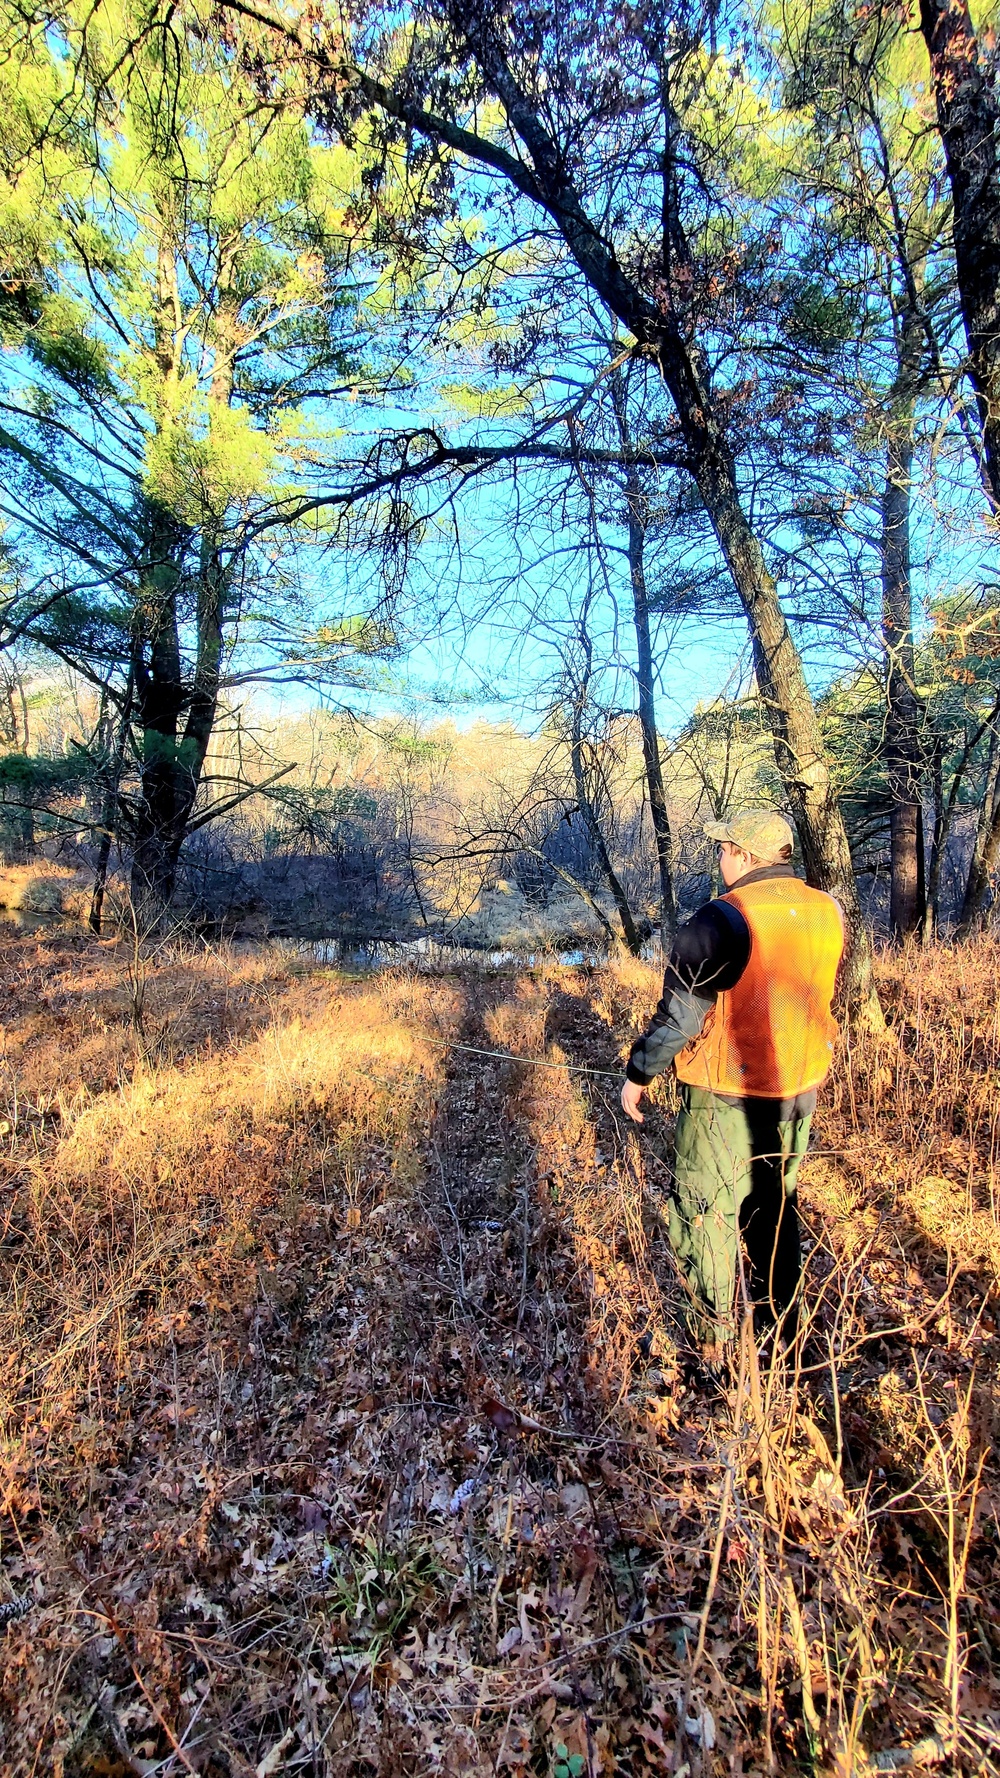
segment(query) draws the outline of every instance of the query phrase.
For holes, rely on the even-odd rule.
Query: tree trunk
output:
[[[980,858],[974,860],[967,884],[960,921],[956,933],[958,938],[965,938],[982,923],[985,899],[991,878],[1000,860],[1000,798],[997,798],[993,806]]]
[[[1000,854],[1000,797],[992,803],[989,819],[982,837],[982,845],[977,847],[971,863],[956,938],[965,938],[982,923],[986,893]]]
[[[578,628],[584,657],[584,672],[573,689],[572,722],[570,741],[571,766],[579,808],[618,913],[626,945],[635,956],[641,950],[641,940],[622,884],[613,866],[599,817],[588,787],[583,756],[582,727],[592,670],[592,645],[587,626],[588,621],[586,607]]]
[[[140,611],[143,632],[137,637],[133,671],[142,741],[140,797],[136,816],[131,881],[136,916],[143,927],[155,927],[172,896],[182,832],[178,833],[177,774],[179,724],[185,699],[181,662],[177,602],[182,562],[188,539],[185,529],[164,506],[150,501],[147,554]]]
[[[101,815],[101,833],[89,921],[91,928],[99,936],[101,932],[103,908],[112,843],[118,827],[118,810],[121,782],[131,720],[133,692],[133,679],[130,673],[120,717],[110,774],[103,799]]]
[[[981,478],[995,514],[1000,514],[1000,159],[1000,106],[991,73],[982,66],[968,0],[920,0],[920,21],[931,64],[939,131],[943,144],[953,204],[953,232],[957,278],[969,355],[969,370],[976,395],[983,440]]]
[[[132,896],[147,925],[155,925],[173,896],[180,853],[196,799],[216,717],[222,659],[223,623],[227,579],[214,535],[203,537],[197,587],[197,656],[192,680],[185,681],[180,654],[176,603],[177,561],[161,562],[158,572],[160,587],[150,669],[137,673],[138,697],[143,730],[143,759],[140,806],[132,868]],[[179,534],[173,541],[182,546]]]
[[[676,923],[676,902],[673,879],[673,845],[664,785],[656,719],[655,686],[648,594],[645,570],[645,547],[651,507],[637,468],[633,464],[626,473],[626,513],[628,536],[628,555],[637,655],[637,700],[645,773],[657,856],[661,912],[661,944],[667,945]],[[632,444],[629,431],[624,380],[617,370],[612,377],[612,396],[621,446],[628,457]]]
[[[180,853],[188,828],[216,718],[223,650],[223,622],[228,583],[222,557],[220,524],[207,514],[201,532],[196,589],[196,659],[191,679],[184,674],[180,645],[178,599],[183,563],[192,541],[191,529],[163,506],[151,500],[146,591],[140,606],[144,627],[135,658],[134,677],[143,735],[141,794],[132,869],[132,897],[144,927],[155,927],[173,896]],[[229,294],[223,294],[214,320],[215,363],[210,401],[223,408],[231,401],[234,381],[234,306]],[[165,379],[175,372],[171,294],[177,276],[166,233],[161,243],[159,270],[158,362]],[[149,643],[149,667],[145,665],[142,641]],[[224,267],[224,288],[233,268]]]
[[[776,586],[765,565],[761,549],[743,511],[727,451],[718,437],[707,439],[697,458],[696,480],[744,608],[750,630],[758,688],[770,718],[777,762],[797,826],[808,882],[836,896],[844,914],[847,944],[840,989],[847,1001],[878,1022],[879,1014],[873,981],[871,943],[861,913],[849,844],[826,757],[818,717],[806,682],[801,661],[778,601]]]
[[[887,711],[886,756],[890,803],[890,924],[894,937],[903,938],[922,929],[925,894],[922,867],[922,809],[921,704],[915,690],[910,552],[910,494],[913,454],[914,393],[922,350],[922,329],[918,315],[910,309],[902,319],[897,376],[892,394],[888,428],[886,478],[881,509],[882,624],[885,655]]]
[[[991,731],[990,747],[975,842],[956,936],[963,937],[979,925],[991,874],[996,867],[1000,837],[1000,739],[995,724]]]
[[[661,943],[669,941],[676,922],[676,904],[673,880],[673,845],[663,777],[655,710],[654,674],[647,586],[644,565],[645,536],[648,519],[648,500],[641,491],[636,474],[630,471],[627,488],[628,551],[637,653],[637,701],[646,780],[657,855],[661,910]]]

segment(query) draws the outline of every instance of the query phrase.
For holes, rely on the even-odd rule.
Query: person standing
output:
[[[743,810],[728,820],[705,824],[705,834],[719,843],[719,864],[725,890],[677,930],[665,973],[663,993],[648,1030],[632,1046],[620,1100],[627,1116],[640,1125],[642,1092],[672,1063],[681,1087],[675,1137],[675,1176],[668,1214],[669,1236],[691,1293],[690,1323],[707,1359],[717,1358],[738,1327],[737,1270],[742,1242],[748,1296],[758,1337],[777,1324],[785,1341],[794,1337],[801,1264],[795,1181],[807,1144],[817,1092],[829,1072],[838,1025],[830,1011],[844,945],[844,921],[835,899],[797,879],[791,864],[793,836],[789,823],[775,810]]]

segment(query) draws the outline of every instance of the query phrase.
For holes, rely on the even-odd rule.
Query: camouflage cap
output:
[[[706,823],[703,831],[711,839],[728,843],[767,863],[782,861],[782,856],[794,843],[793,831],[788,821],[779,813],[772,809],[738,811],[726,820]]]

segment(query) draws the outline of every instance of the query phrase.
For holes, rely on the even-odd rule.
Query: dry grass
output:
[[[110,1395],[128,1385],[150,1329],[170,1322],[197,1297],[206,1314],[256,1291],[258,1265],[269,1263],[271,1230],[293,1231],[305,1203],[339,1192],[375,1154],[387,1180],[406,1174],[433,1104],[443,1053],[420,1042],[421,1024],[448,1023],[449,996],[414,980],[344,987],[335,996],[321,981],[294,974],[281,956],[190,955],[164,960],[157,970],[150,1014],[180,1047],[173,1066],[149,1068],[137,1048],[129,1010],[128,961],[88,946],[87,967],[57,971],[52,942],[14,947],[22,959],[36,957],[44,977],[24,998],[47,1007],[7,1026],[8,1134],[6,1249],[11,1258],[5,1313],[0,1321],[6,1502],[38,1497],[38,1468],[62,1466],[71,1493],[74,1483],[73,1425],[103,1415]],[[93,1078],[107,1082],[114,1067],[115,1088],[95,1091]],[[241,1033],[219,1047],[218,1028]],[[83,1041],[67,1044],[67,1024]]]
[[[89,909],[92,891],[92,884],[89,873],[77,872],[53,862],[40,859],[24,865],[10,865],[0,868],[0,907],[30,915],[64,915],[73,919],[85,918]]]
[[[993,1453],[998,1365],[997,946],[882,960],[889,1034],[844,1048],[803,1174],[811,1312],[804,1366],[762,1374],[748,1342],[725,1390],[685,1376],[678,1288],[658,1209],[669,1181],[670,1087],[662,1086],[642,1137],[623,1128],[609,1071],[658,991],[656,971],[627,959],[594,973],[548,967],[514,978],[345,980],[268,952],[172,952],[144,962],[141,1031],[128,948],[65,933],[3,942],[5,1017],[2,1570],[28,1611],[5,1632],[0,1740],[4,1772],[271,1774],[706,1774],[778,1770],[997,1770],[998,1465]]]

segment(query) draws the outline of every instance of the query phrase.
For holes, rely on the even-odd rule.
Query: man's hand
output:
[[[644,1115],[639,1109],[639,1104],[643,1093],[646,1089],[639,1084],[626,1080],[623,1085],[621,1093],[621,1101],[622,1107],[628,1117],[636,1123],[641,1125],[644,1121]]]

